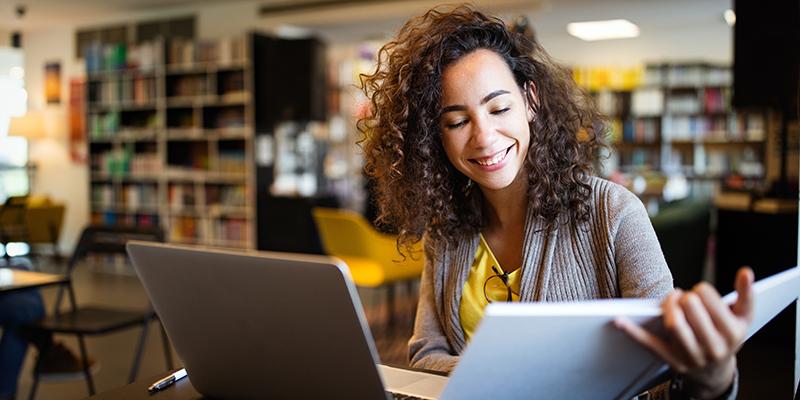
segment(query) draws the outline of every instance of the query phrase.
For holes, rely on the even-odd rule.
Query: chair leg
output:
[[[128,383],[133,383],[137,376],[140,364],[147,338],[150,320],[148,317],[142,324],[142,332],[139,339],[137,346],[131,371],[129,377]]]
[[[83,335],[78,335],[78,339],[80,350],[83,367],[84,376],[86,380],[89,393],[90,396],[94,395],[96,392],[93,380],[90,369],[88,354],[86,347],[85,340]]]
[[[162,341],[167,369],[168,370],[173,370],[174,366],[171,349],[171,345],[168,337],[162,323],[159,319],[159,325],[161,332]]]
[[[28,399],[30,400],[34,400],[38,386],[38,382],[39,378],[38,373],[34,375],[34,381],[33,381],[31,389],[29,393]]]
[[[414,279],[410,279],[406,281],[406,288],[408,292],[409,295],[412,295],[414,293],[415,289],[415,281]]]
[[[43,352],[48,351],[45,349],[40,349],[38,357],[34,367],[33,378],[32,386],[31,387],[28,398],[30,400],[34,400],[38,387],[40,375],[41,361],[43,357]]]

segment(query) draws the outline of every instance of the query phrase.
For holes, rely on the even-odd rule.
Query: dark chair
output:
[[[151,306],[148,310],[133,311],[94,305],[77,306],[76,298],[72,284],[72,275],[77,264],[89,254],[114,254],[127,256],[124,245],[130,240],[139,240],[163,242],[164,237],[162,229],[155,227],[89,226],[83,231],[73,254],[69,260],[66,274],[68,278],[66,284],[60,286],[56,298],[53,315],[47,317],[31,328],[53,334],[71,334],[77,336],[84,373],[90,395],[96,393],[90,370],[84,337],[106,334],[129,328],[139,327],[142,329],[135,352],[133,364],[129,379],[130,384],[136,379],[147,336],[150,321],[157,317]],[[167,369],[173,368],[169,341],[162,327],[161,331]],[[38,360],[34,371],[34,379],[29,398],[34,399],[40,376],[39,371],[41,367]],[[61,304],[66,290],[70,306],[68,312],[61,311]],[[39,361],[43,358],[40,354]]]
[[[656,216],[651,219],[655,232],[658,238],[667,263],[672,273],[675,287],[689,289],[694,285],[702,280],[706,260],[710,230],[710,204],[703,202],[685,200],[665,206]]]

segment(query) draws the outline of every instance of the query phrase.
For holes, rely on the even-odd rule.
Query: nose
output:
[[[473,120],[470,139],[471,145],[478,149],[487,148],[491,148],[498,138],[496,130],[489,118],[485,116],[474,116]]]

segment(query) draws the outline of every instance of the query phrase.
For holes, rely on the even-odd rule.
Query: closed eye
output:
[[[467,120],[463,120],[445,125],[447,129],[456,129],[460,127],[465,125],[467,122]]]
[[[497,110],[491,112],[492,115],[500,115],[510,110],[510,107],[505,107],[507,108],[504,108]]]

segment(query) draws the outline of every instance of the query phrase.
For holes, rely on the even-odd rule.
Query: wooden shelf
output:
[[[146,78],[150,77],[154,78],[159,76],[162,72],[162,71],[158,69],[144,70],[136,68],[129,69],[100,71],[87,74],[87,81],[101,81],[113,79],[127,79],[131,77],[141,77]]]
[[[207,103],[209,99],[214,99],[217,97],[213,95],[196,95],[192,96],[172,96],[167,98],[167,107],[174,108],[184,108],[201,107]]]
[[[93,212],[108,212],[124,214],[143,214],[158,215],[159,213],[158,207],[154,205],[148,206],[131,207],[124,205],[116,205],[92,204],[91,208]]]
[[[95,182],[100,181],[110,181],[124,183],[128,182],[133,183],[154,183],[162,179],[161,175],[154,173],[135,173],[113,174],[105,172],[101,172],[91,171],[91,181]]]
[[[247,175],[244,173],[230,173],[214,171],[190,170],[181,169],[172,167],[173,168],[168,168],[165,174],[168,180],[216,183],[245,183],[247,179]]]
[[[694,117],[698,118],[705,117],[727,117],[732,112],[728,111],[716,111],[710,112],[700,110],[702,111],[665,111],[663,115],[667,116],[676,117]]]
[[[208,139],[205,132],[202,128],[167,128],[166,139],[169,140],[206,140]]]
[[[619,141],[621,142],[616,142],[611,145],[616,148],[622,150],[634,149],[639,148],[656,148],[661,146],[661,142],[629,142]]]
[[[250,96],[246,93],[227,93],[229,94],[217,95],[176,96],[167,98],[167,107],[172,108],[189,108],[210,107],[214,107],[234,105],[246,105],[250,100]]]
[[[168,211],[171,216],[183,216],[203,219],[236,218],[245,218],[250,214],[252,210],[250,207],[238,206],[219,206],[213,205],[205,207],[194,205],[184,205],[180,206],[170,206]]]
[[[189,205],[179,207],[171,206],[169,209],[169,215],[173,217],[185,217],[198,218],[198,219],[206,217],[203,211],[194,207]]]
[[[674,146],[692,146],[697,145],[713,147],[731,147],[754,146],[762,146],[767,143],[763,140],[750,140],[738,141],[719,139],[710,139],[706,140],[701,140],[697,141],[689,140],[673,140],[667,143]]]
[[[250,64],[248,60],[232,60],[232,61],[220,63],[191,63],[171,64],[165,65],[165,70],[168,75],[193,74],[210,73],[247,68]]]
[[[91,112],[112,112],[117,111],[121,112],[130,111],[154,111],[158,106],[156,102],[150,103],[120,102],[122,103],[93,103],[87,104],[87,109]]]

